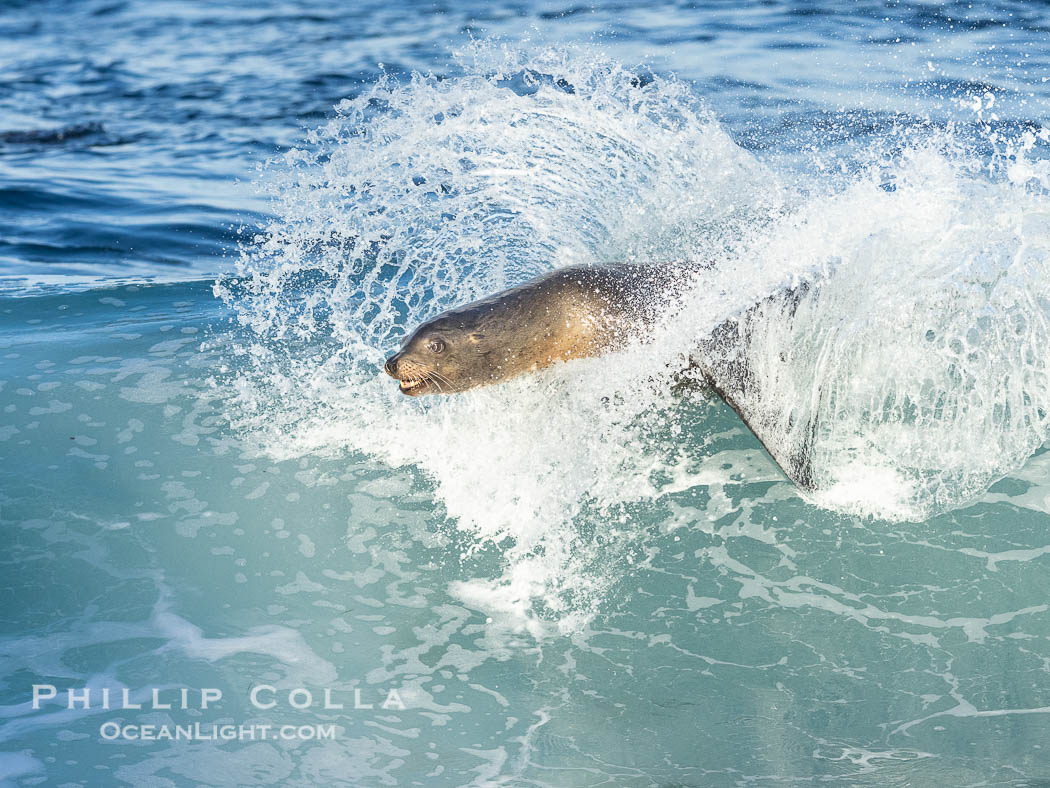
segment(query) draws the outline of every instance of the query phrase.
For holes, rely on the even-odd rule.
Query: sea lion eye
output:
[[[443,352],[446,347],[445,343],[440,339],[435,338],[428,341],[427,346],[428,350],[435,354]]]

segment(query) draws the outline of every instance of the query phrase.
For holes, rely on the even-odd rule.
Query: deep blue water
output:
[[[808,144],[829,145],[863,135],[895,113],[942,120],[957,113],[951,99],[989,92],[1005,100],[996,109],[1003,124],[1040,120],[1045,112],[1049,10],[1039,3],[808,3],[608,4],[508,3],[485,4],[361,3],[333,7],[326,4],[39,2],[6,4],[2,17],[2,83],[0,87],[3,273],[170,274],[179,267],[216,274],[230,267],[223,259],[236,244],[235,228],[255,223],[268,207],[251,185],[257,166],[322,122],[339,100],[356,95],[384,70],[401,77],[414,70],[449,75],[451,50],[473,36],[557,42],[596,42],[624,65],[673,72],[690,81],[741,145],[782,151]]]
[[[0,604],[0,782],[30,785],[767,785],[1043,785],[1050,779],[1050,402],[1047,345],[1050,322],[1050,5],[1029,2],[495,3],[158,3],[10,2],[0,8]],[[539,378],[437,404],[401,399],[378,366],[406,330],[432,313],[571,261],[714,259],[720,272],[649,350],[565,366]],[[726,406],[662,388],[661,370],[702,331],[786,277],[834,271],[818,306],[769,329],[763,349],[799,362],[775,383],[777,408],[814,408],[826,426],[818,456],[828,489],[800,496]],[[335,739],[149,741],[107,738],[103,725],[188,725],[336,725]],[[102,688],[145,702],[146,709],[101,708]],[[189,708],[147,708],[153,687],[169,702],[188,688]],[[90,708],[67,703],[66,689],[92,688]],[[33,709],[33,685],[55,686],[56,697]],[[202,711],[200,688],[220,688],[223,700]],[[261,684],[279,701],[273,709],[250,702]],[[295,688],[309,689],[314,703],[296,708]],[[344,709],[323,707],[325,688]]]

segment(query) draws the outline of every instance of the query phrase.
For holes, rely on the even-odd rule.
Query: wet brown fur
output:
[[[652,321],[660,295],[672,280],[666,267],[626,265],[580,266],[560,269],[496,295],[445,312],[418,327],[386,363],[386,372],[403,382],[400,390],[411,396],[435,393],[451,393],[500,382],[568,360],[600,355],[627,343],[642,327]]]

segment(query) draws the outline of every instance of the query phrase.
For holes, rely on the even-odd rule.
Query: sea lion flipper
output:
[[[815,487],[812,464],[812,448],[816,433],[817,424],[815,419],[807,425],[804,431],[805,438],[803,444],[794,451],[786,450],[764,426],[770,422],[768,415],[750,412],[743,397],[732,393],[709,373],[705,372],[704,377],[708,384],[729,407],[733,409],[747,428],[758,440],[765,450],[790,480],[803,489],[811,490]]]
[[[804,297],[815,291],[808,285],[804,284],[771,296],[740,315],[723,322],[701,344],[696,355],[690,359],[692,365],[699,366],[708,383],[724,402],[732,408],[790,480],[804,489],[814,490],[815,482],[812,464],[813,447],[817,434],[816,407],[805,424],[796,424],[797,414],[776,411],[777,398],[762,390],[764,377],[753,368],[749,352],[755,337],[755,322],[765,319],[790,320]],[[801,435],[801,441],[792,437]]]

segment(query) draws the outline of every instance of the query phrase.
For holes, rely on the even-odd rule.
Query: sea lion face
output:
[[[456,393],[481,385],[497,382],[511,375],[502,375],[501,365],[489,358],[493,345],[476,316],[461,309],[424,323],[403,342],[401,349],[387,360],[384,366],[386,372],[399,380],[401,392],[411,396],[435,393]]]

